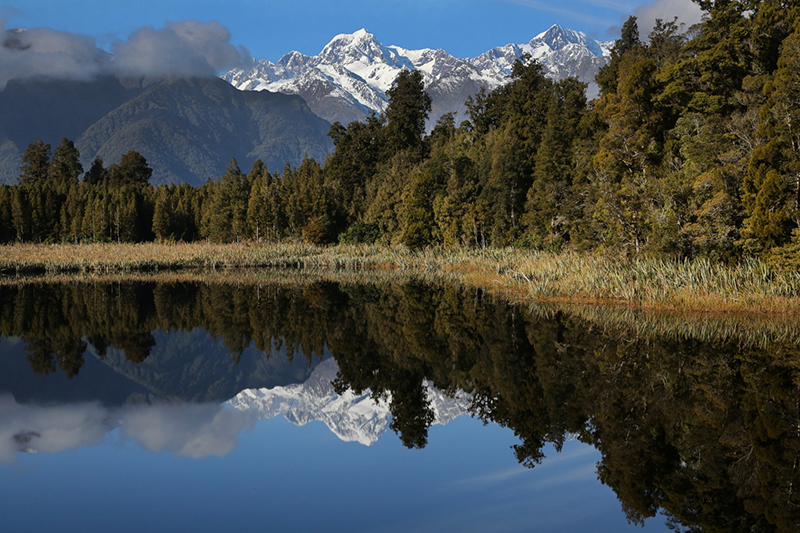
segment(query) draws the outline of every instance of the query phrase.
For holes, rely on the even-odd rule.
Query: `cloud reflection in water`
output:
[[[156,453],[167,451],[179,456],[198,458],[210,456],[225,456],[236,447],[238,434],[253,427],[251,419],[244,413],[216,404],[181,404],[127,405],[120,408],[110,408],[97,403],[80,403],[61,406],[21,405],[10,395],[0,395],[0,462],[14,462],[17,452],[55,453],[100,444],[111,430],[120,427],[124,438],[133,440],[148,451]]]

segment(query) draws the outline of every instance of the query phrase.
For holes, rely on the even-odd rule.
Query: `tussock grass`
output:
[[[622,259],[601,255],[570,253],[557,254],[514,249],[450,250],[435,248],[413,251],[405,248],[359,245],[318,246],[303,244],[256,245],[252,243],[224,244],[193,243],[171,244],[134,244],[39,245],[33,244],[0,246],[0,270],[8,282],[35,274],[50,276],[67,273],[86,275],[109,274],[130,276],[135,273],[169,272],[183,276],[209,276],[209,272],[222,271],[227,277],[244,269],[268,269],[272,278],[277,270],[295,270],[336,273],[385,271],[391,276],[413,275],[485,289],[515,300],[545,304],[623,306],[641,310],[782,315],[800,315],[800,274],[780,271],[764,263],[749,259],[731,267],[705,260],[675,261],[656,259]]]
[[[364,246],[323,247],[300,244],[285,244],[258,246],[249,243],[227,244],[192,243],[168,244],[147,243],[133,244],[68,244],[46,245],[30,244],[0,247],[0,271],[5,273],[58,272],[117,272],[196,269],[265,268],[308,268],[313,267],[338,268],[355,268],[378,267],[388,263],[394,263],[391,250]]]

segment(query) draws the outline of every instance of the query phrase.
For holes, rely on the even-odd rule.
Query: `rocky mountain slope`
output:
[[[388,103],[386,92],[402,68],[423,71],[427,90],[432,98],[431,124],[445,112],[458,112],[460,121],[464,116],[466,99],[482,88],[490,90],[506,82],[514,61],[526,52],[540,62],[549,76],[557,80],[573,75],[590,85],[588,93],[591,98],[598,91],[592,80],[599,69],[608,62],[611,43],[594,41],[582,33],[555,25],[525,44],[510,44],[492,49],[474,58],[457,58],[440,49],[409,50],[398,46],[385,46],[364,28],[352,34],[337,35],[317,56],[309,56],[296,52],[290,52],[275,63],[263,59],[255,60],[250,67],[231,70],[222,77],[240,90],[267,91],[301,95],[315,113],[331,122],[338,121],[346,124],[354,120],[362,120],[371,112],[380,113],[385,110]]]

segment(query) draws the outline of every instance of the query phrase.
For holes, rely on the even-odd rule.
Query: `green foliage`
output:
[[[339,242],[343,244],[374,244],[383,235],[383,231],[377,223],[355,222],[344,232],[339,235]]]
[[[27,185],[44,183],[47,179],[49,174],[50,145],[45,143],[40,140],[29,144],[22,158],[22,165],[20,169],[19,183]]]
[[[135,151],[129,151],[122,156],[119,164],[113,165],[107,169],[108,179],[112,185],[118,186],[131,185],[147,185],[152,175],[153,171],[148,165],[146,159],[139,153]]]
[[[415,70],[402,70],[398,75],[387,94],[389,101],[385,114],[387,122],[384,135],[389,157],[398,151],[409,150],[418,157],[424,156],[422,137],[425,131],[425,123],[431,108],[431,98],[424,89],[423,76],[421,71]]]

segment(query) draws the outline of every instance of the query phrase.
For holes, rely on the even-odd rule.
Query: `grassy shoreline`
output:
[[[655,311],[680,312],[800,315],[800,274],[781,272],[753,259],[731,267],[704,261],[627,260],[600,255],[569,253],[558,254],[512,249],[462,250],[428,249],[419,251],[378,246],[340,246],[324,247],[302,244],[257,245],[252,243],[224,244],[192,243],[168,244],[144,243],[140,244],[107,244],[55,245],[21,244],[0,247],[0,283],[16,283],[46,279],[92,276],[134,277],[150,273],[171,273],[173,277],[221,276],[226,277],[243,270],[284,269],[325,272],[339,276],[346,272],[382,272],[386,275],[423,275],[487,290],[518,301],[557,305],[602,305]]]

